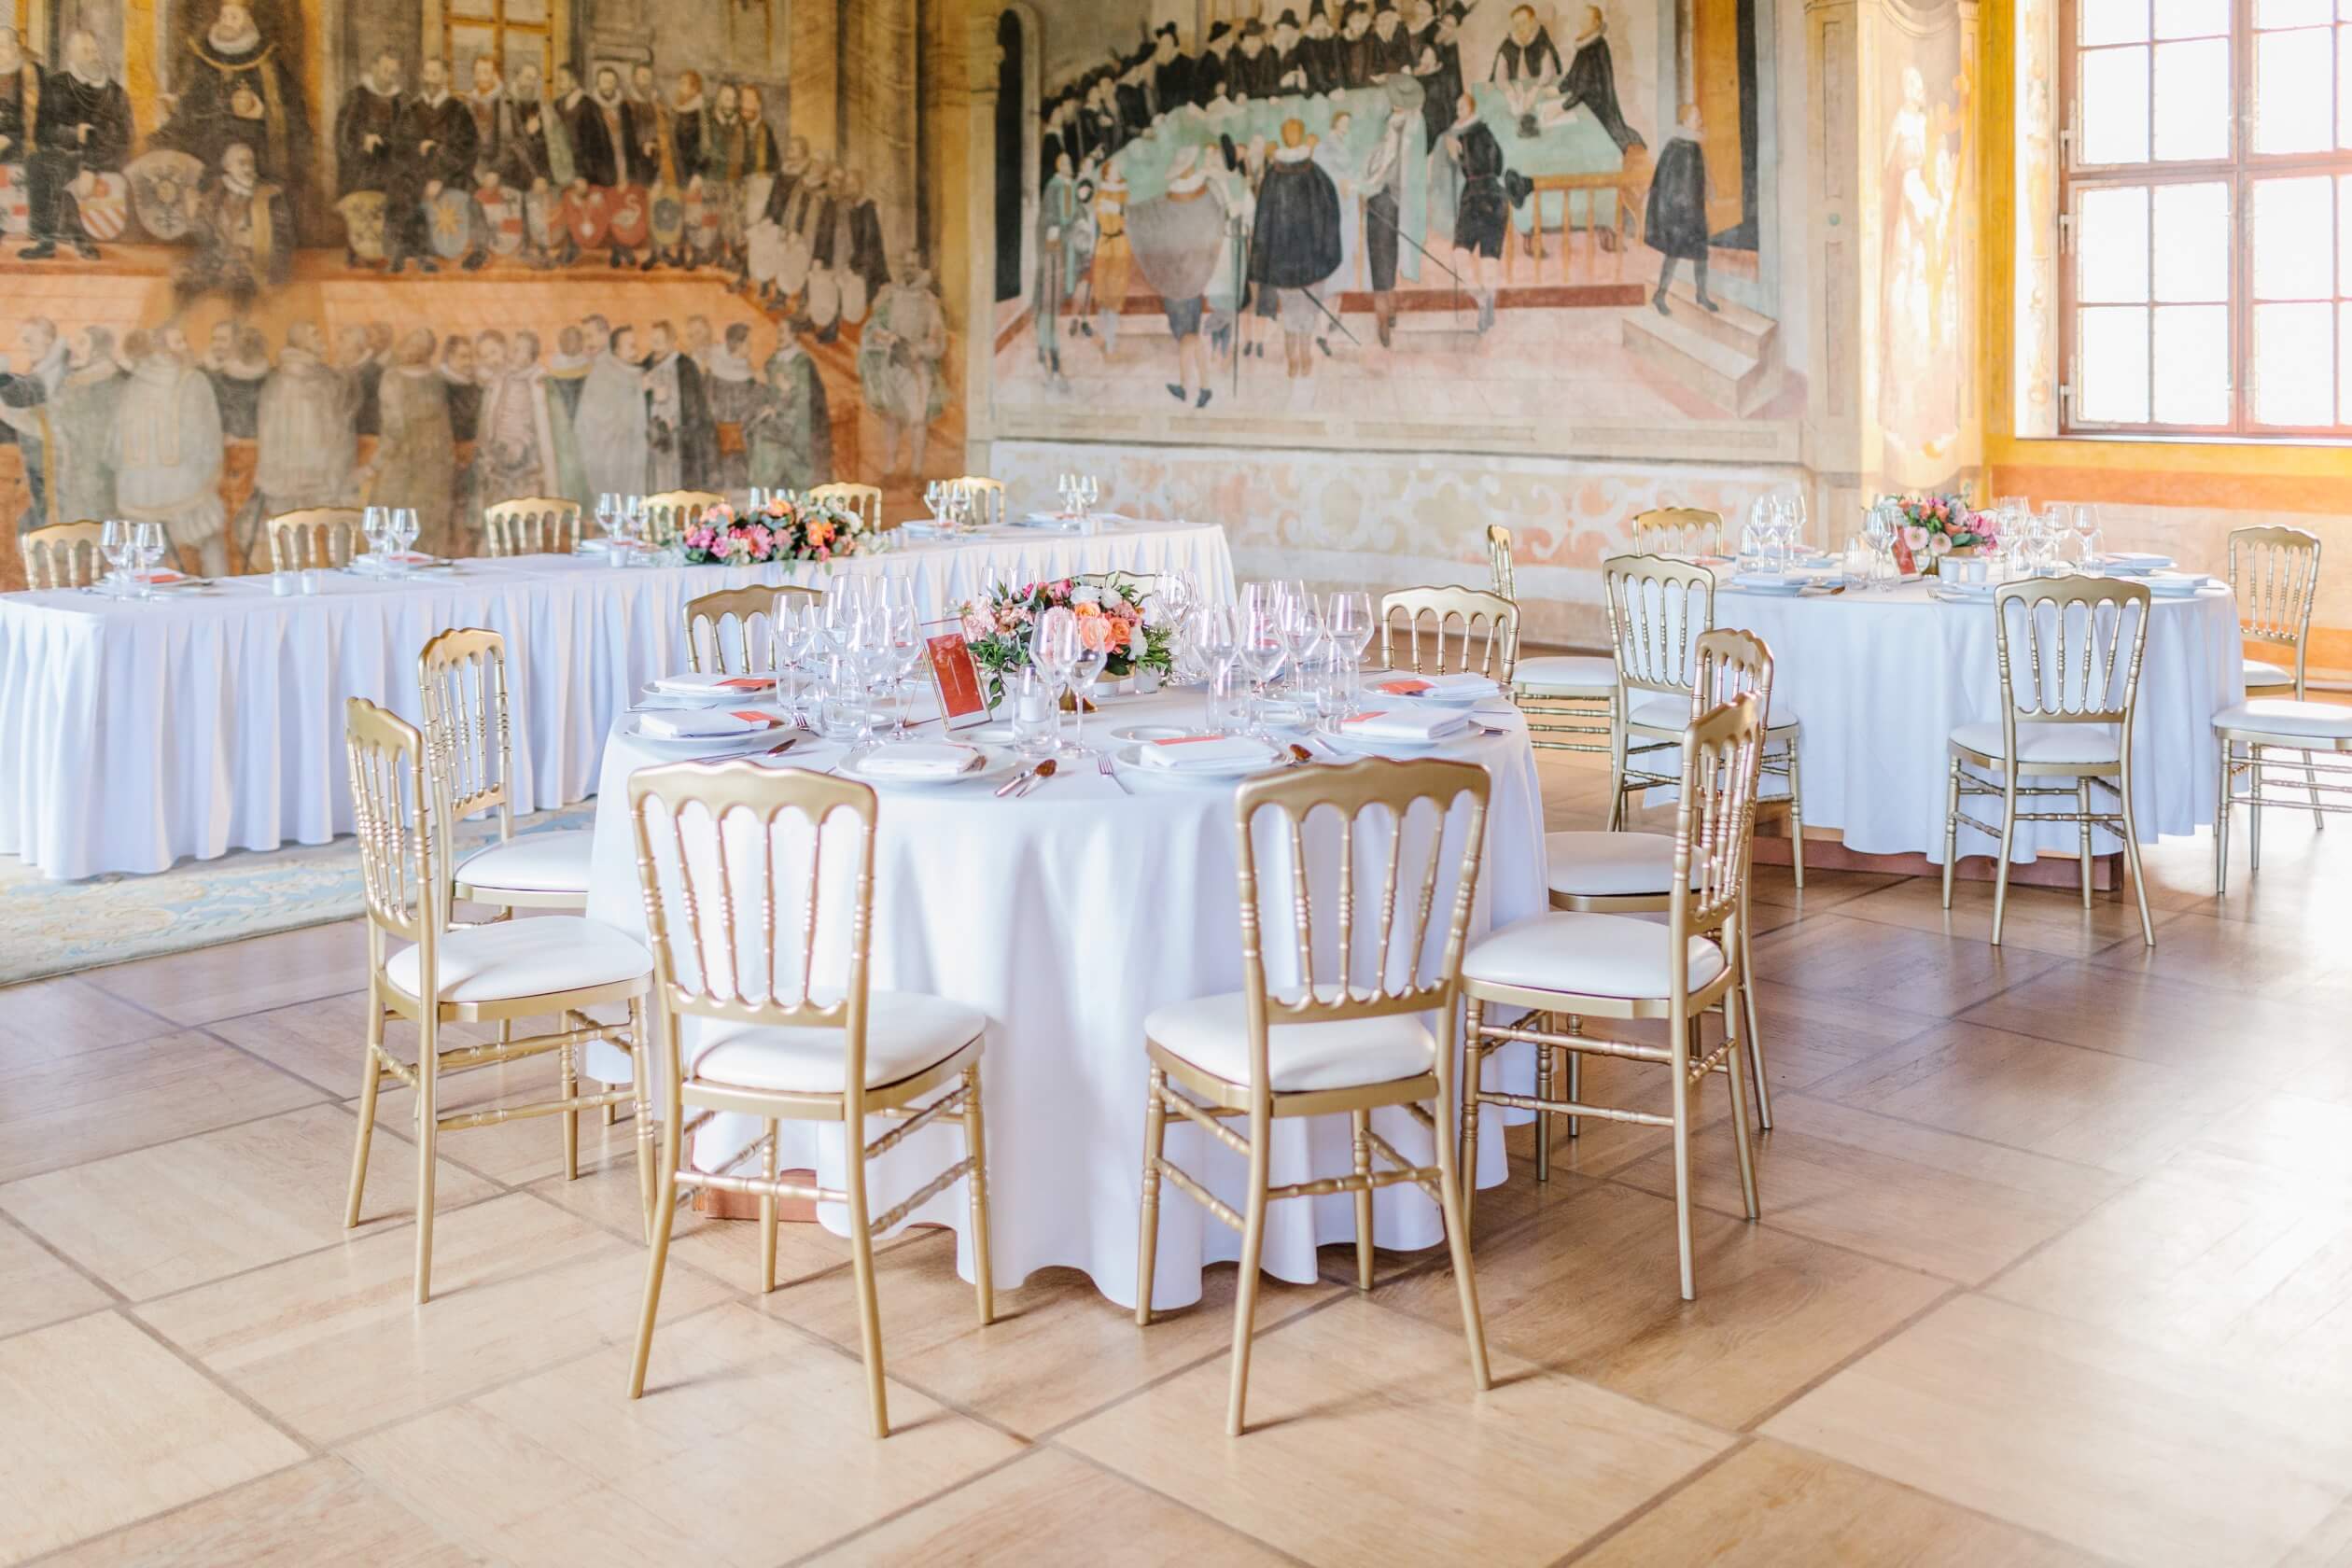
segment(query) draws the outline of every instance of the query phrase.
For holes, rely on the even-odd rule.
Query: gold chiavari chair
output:
[[[1617,692],[1615,665],[1610,658],[1591,655],[1535,655],[1517,659],[1511,691],[1514,699],[1528,725],[1531,742],[1535,748],[1600,754],[1609,751],[1610,717]],[[1512,533],[1507,526],[1498,524],[1488,526],[1487,537],[1494,593],[1517,602]],[[1571,735],[1597,737],[1588,741],[1553,738]]]
[[[755,636],[754,617],[764,617],[771,626],[778,601],[789,601],[796,606],[824,600],[824,591],[791,583],[775,587],[754,584],[701,595],[686,602],[684,615],[689,668],[695,673],[750,673],[773,668],[769,647]],[[731,641],[724,634],[731,622],[735,634]]]
[[[1551,907],[1567,911],[1622,914],[1660,913],[1671,909],[1675,840],[1672,833],[1564,831],[1547,833],[1547,861]],[[1700,635],[1694,645],[1696,671],[1689,709],[1694,720],[1719,706],[1751,694],[1769,710],[1773,677],[1772,656],[1762,640],[1744,629],[1715,629]],[[1740,1005],[1760,1128],[1771,1128],[1768,1075],[1755,998],[1751,928],[1743,912],[1733,992],[1724,1006]],[[1548,1181],[1551,1119],[1545,1115],[1536,1122],[1535,1168],[1538,1182]],[[1537,1047],[1537,1098],[1550,1097],[1554,1052]],[[1572,1101],[1580,1094],[1580,1054],[1567,1050],[1566,1091]],[[1572,1040],[1581,1033],[1581,1020],[1571,1017],[1567,1029]],[[1572,1117],[1570,1137],[1580,1130]]]
[[[1961,725],[1952,732],[1942,877],[1943,908],[1951,908],[1958,829],[1962,821],[1998,841],[1991,943],[2001,945],[2014,831],[2019,820],[2078,824],[2082,907],[2092,907],[2094,828],[2120,833],[2148,945],[2155,945],[2140,864],[2132,795],[2132,737],[2150,600],[2146,584],[2110,579],[2069,578],[2004,584],[1994,595],[2002,710],[1999,720]],[[1995,828],[1963,813],[1963,797],[2000,799],[2002,819]],[[2065,802],[2058,809],[2020,811],[2021,799],[2032,804]],[[2094,788],[2115,798],[2108,810],[2094,807]]]
[[[807,493],[809,499],[830,499],[840,503],[860,513],[870,529],[879,530],[882,526],[883,492],[879,487],[852,482],[834,482],[812,487]]]
[[[816,773],[735,763],[679,764],[639,771],[629,779],[629,804],[651,935],[664,1056],[662,1155],[646,1287],[627,1392],[642,1395],[679,1195],[693,1186],[760,1197],[763,1292],[775,1289],[777,1199],[794,1197],[846,1206],[874,1435],[889,1435],[872,1239],[959,1180],[966,1181],[979,1322],[994,1320],[980,1071],[986,1016],[935,996],[868,989],[876,795],[865,785]],[[934,1121],[961,1119],[967,1155],[882,1214],[871,1214],[866,1163]],[[831,1123],[843,1128],[847,1151],[840,1190],[798,1185],[777,1178],[777,1136],[783,1120]],[[683,1164],[684,1139],[721,1111],[761,1118],[764,1135],[708,1173]],[[826,857],[850,862],[846,908],[822,894]],[[791,931],[777,928],[778,904],[795,896],[787,880],[801,881]],[[817,974],[839,948],[846,967],[837,987]],[[868,1142],[867,1118],[893,1117],[898,1124]],[[732,1173],[756,1157],[758,1175]],[[791,870],[796,850],[806,876]]]
[[[1724,545],[1724,522],[1719,512],[1697,508],[1668,507],[1643,511],[1632,519],[1633,548],[1636,553],[1673,555],[1720,555]]]
[[[361,508],[320,507],[288,511],[269,519],[266,524],[273,572],[343,567],[366,549]]]
[[[716,492],[681,489],[644,497],[645,540],[655,547],[665,547],[700,522],[707,511],[724,502],[726,497]]]
[[[1481,1105],[1671,1127],[1682,1297],[1696,1297],[1689,1140],[1697,1122],[1696,1092],[1715,1071],[1726,1073],[1745,1211],[1752,1222],[1760,1212],[1745,1094],[1747,1072],[1741,1010],[1729,1001],[1739,968],[1728,956],[1740,950],[1760,757],[1765,742],[1762,703],[1752,694],[1713,708],[1690,723],[1678,742],[1683,756],[1665,926],[1631,914],[1555,912],[1515,923],[1473,945],[1462,964],[1469,1041],[1462,1129],[1466,1191],[1474,1186]],[[1514,1042],[1666,1066],[1671,1073],[1672,1109],[1666,1114],[1486,1089],[1481,1070],[1486,1054]],[[1526,1025],[1490,1026],[1483,1020],[1489,1005],[1571,1018],[1664,1019],[1668,1026],[1663,1045],[1556,1033]],[[1727,1027],[1714,1050],[1701,1049],[1701,1015],[1720,1003]]]
[[[1383,662],[1390,669],[1407,668],[1417,674],[1470,672],[1487,675],[1507,690],[1512,684],[1517,660],[1519,612],[1515,601],[1497,594],[1462,586],[1402,588],[1383,595],[1379,603],[1380,642]],[[1398,664],[1400,631],[1407,665]]]
[[[654,966],[645,947],[609,927],[577,917],[554,916],[453,928],[447,923],[448,884],[430,802],[426,740],[416,729],[363,698],[346,700],[347,749],[367,917],[369,980],[362,1085],[345,1225],[358,1225],[379,1090],[386,1078],[411,1088],[416,1096],[417,1198],[414,1298],[421,1305],[429,1299],[438,1135],[534,1115],[565,1115],[629,1100],[648,1082],[641,1052],[643,1006]],[[490,1104],[456,1113],[439,1109],[442,1077],[553,1052],[570,1053],[593,1041],[609,1041],[631,1051],[634,1087],[580,1096],[568,1072],[558,1098],[524,1104]],[[439,1030],[451,1022],[511,1022],[533,1015],[553,1015],[562,1027],[552,1033],[444,1048]],[[639,1101],[637,1129],[640,1194],[650,1228],[654,1193],[651,1107]],[[388,1017],[409,1018],[418,1029],[416,1061],[403,1063],[384,1043]],[[626,1026],[597,1025],[585,1009],[623,1002],[630,1008]],[[387,939],[409,945],[387,953]]]
[[[579,502],[561,497],[525,497],[493,503],[483,510],[487,554],[497,557],[540,553],[571,554],[581,543],[582,508]]]
[[[2352,708],[2334,704],[2275,697],[2250,699],[2224,709],[2213,721],[2220,753],[2219,803],[2216,833],[2216,897],[2226,896],[2231,808],[2241,805],[2249,810],[2249,872],[2260,872],[2261,811],[2271,807],[2303,808],[2299,803],[2264,798],[2265,769],[2264,748],[2294,750],[2302,753],[2301,780],[2315,813],[2352,810],[2337,797],[2352,792],[2352,765],[2342,760],[2352,751]],[[2325,753],[2330,760],[2317,763],[2313,753]],[[2246,794],[2236,792],[2241,780],[2247,786]]]
[[[104,525],[96,520],[46,524],[20,534],[19,542],[29,588],[35,590],[84,587],[98,581],[105,570],[100,552]]]
[[[1714,625],[1715,581],[1712,570],[1701,565],[1654,553],[1613,557],[1603,564],[1604,596],[1619,679],[1614,743],[1611,830],[1626,826],[1629,800],[1648,788],[1675,785],[1677,774],[1668,770],[1691,713],[1690,697],[1697,677],[1697,640]],[[1786,794],[1757,800],[1758,816],[1786,816],[1795,887],[1804,888],[1800,721],[1782,705],[1768,712],[1762,780],[1781,779]]]
[[[2313,533],[2283,525],[2233,529],[2227,539],[2228,579],[2239,608],[2243,638],[2293,650],[2292,672],[2273,662],[2247,657],[2243,660],[2244,682],[2248,697],[2306,699],[2308,638],[2320,563],[2321,540]],[[2325,829],[2326,813],[2321,809],[2318,773],[2306,754],[2303,770],[2316,828]]]
[[[949,482],[972,496],[976,520],[986,524],[1002,524],[1006,519],[1007,496],[1004,482],[985,476],[965,475]]]
[[[1241,1234],[1226,1433],[1242,1434],[1254,1307],[1268,1205],[1277,1200],[1349,1193],[1354,1197],[1359,1289],[1372,1288],[1374,1191],[1409,1182],[1438,1203],[1448,1237],[1476,1388],[1491,1383],[1467,1239],[1465,1182],[1454,1163],[1455,1033],[1461,969],[1481,852],[1491,781],[1482,767],[1451,760],[1366,761],[1275,774],[1243,784],[1237,800],[1244,989],[1159,1008],[1145,1019],[1148,1082],[1136,1306],[1138,1325],[1150,1324],[1162,1179]],[[1270,1186],[1274,1120],[1343,1113],[1352,1121],[1352,1173]],[[1238,1211],[1166,1155],[1166,1128],[1171,1113],[1248,1161],[1246,1199]],[[1412,1161],[1370,1125],[1372,1111],[1395,1106],[1433,1140],[1435,1165]],[[1433,956],[1431,919],[1439,895],[1449,817],[1465,816],[1446,940]],[[1293,912],[1284,981],[1270,979],[1261,931],[1261,898],[1266,910]],[[1309,829],[1337,837],[1330,883],[1310,875],[1306,843]],[[1268,871],[1279,883],[1261,887],[1257,837],[1263,815],[1272,850]],[[1377,917],[1358,921],[1358,883],[1379,890]],[[1426,837],[1426,853],[1406,841]]]

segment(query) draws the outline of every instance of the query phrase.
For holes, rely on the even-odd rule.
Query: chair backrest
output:
[[[977,475],[965,475],[953,480],[951,483],[969,494],[978,521],[989,524],[1001,524],[1005,521],[1007,502],[1006,486],[1002,481]]]
[[[2293,647],[2295,653],[2295,685],[2300,697],[2305,683],[2308,634],[2320,563],[2321,540],[2313,533],[2285,525],[2233,529],[2227,539],[2228,580],[2238,603],[2242,635],[2258,641]]]
[[[100,550],[104,525],[96,520],[47,524],[21,533],[19,539],[29,588],[35,589],[86,587],[99,580],[105,570]]]
[[[364,698],[346,700],[346,747],[366,912],[370,923],[371,954],[380,955],[383,934],[419,944],[422,995],[435,995],[435,950],[445,905],[436,875],[441,865],[427,825],[425,743],[418,730]]]
[[[418,658],[421,722],[430,805],[441,831],[437,847],[453,867],[455,825],[480,811],[497,809],[501,841],[511,836],[511,723],[504,639],[500,634],[477,627],[443,631],[427,641]]]
[[[1603,563],[1604,599],[1620,690],[1687,693],[1693,691],[1698,676],[1697,643],[1713,626],[1715,578],[1711,570],[1697,564],[1647,553],[1612,557]]]
[[[719,764],[689,763],[639,770],[629,777],[628,797],[654,970],[655,1001],[668,1013],[759,1026],[837,1029],[844,1030],[845,1083],[853,1108],[863,1087],[876,796],[867,785],[818,773],[732,762]],[[671,1083],[683,1082],[675,1018],[663,1031]],[[842,961],[833,981],[823,975],[837,950]],[[778,930],[779,906],[794,923]]]
[[[2018,721],[2121,724],[2127,749],[2152,598],[2146,584],[2109,578],[2064,577],[2008,583],[1995,590],[1994,604],[2007,755],[2015,756]]]
[[[1513,534],[1507,526],[1500,524],[1488,525],[1486,535],[1493,592],[1503,597],[1516,601]]]
[[[666,546],[700,522],[706,511],[725,502],[725,497],[716,492],[680,489],[644,497],[645,539],[656,547]]]
[[[822,603],[824,591],[791,583],[775,587],[753,584],[700,595],[687,602],[683,609],[689,668],[697,673],[749,673],[772,669],[774,615],[780,602]],[[735,632],[731,638],[726,632],[731,622]]]
[[[1751,631],[1736,628],[1715,628],[1701,634],[1694,643],[1695,671],[1692,691],[1692,718],[1698,718],[1713,708],[1751,694],[1762,704],[1766,721],[1770,725],[1770,700],[1773,678],[1773,659],[1768,645]]]
[[[810,499],[833,499],[863,515],[867,528],[878,530],[882,525],[882,490],[877,486],[851,482],[834,482],[812,487],[806,494]]]
[[[343,507],[319,507],[288,511],[267,520],[272,571],[286,571],[341,567],[365,550],[362,509]]]
[[[1477,672],[1508,686],[1514,676],[1518,651],[1519,608],[1514,601],[1498,594],[1457,586],[1405,588],[1384,595],[1379,604],[1382,659],[1393,668],[1398,667],[1395,646],[1401,623],[1410,669],[1417,673]]]
[[[1685,732],[1669,912],[1674,937],[1670,945],[1674,995],[1687,992],[1688,937],[1719,931],[1742,913],[1748,871],[1762,747],[1765,739],[1765,710],[1758,697],[1747,694],[1701,712]]]
[[[1720,513],[1698,508],[1669,507],[1645,511],[1632,519],[1633,547],[1639,553],[1683,555],[1721,554],[1724,541],[1724,523]]]
[[[582,508],[579,502],[560,497],[525,497],[497,502],[483,508],[483,518],[487,553],[493,556],[572,553],[581,541]]]
[[[1341,765],[1279,771],[1242,784],[1238,793],[1239,902],[1253,1097],[1268,1093],[1267,1032],[1270,1027],[1436,1011],[1449,1033],[1432,1068],[1449,1074],[1453,1061],[1450,1024],[1482,851],[1491,778],[1476,763],[1444,759],[1364,760]],[[1281,982],[1269,979],[1265,928],[1280,918],[1261,909],[1291,914]],[[1437,900],[1448,871],[1454,876],[1445,935],[1432,949]],[[1261,833],[1272,852],[1260,859]]]

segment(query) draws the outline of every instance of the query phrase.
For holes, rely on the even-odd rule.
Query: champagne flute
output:
[[[1071,671],[1083,651],[1076,614],[1065,606],[1057,606],[1047,610],[1037,622],[1031,641],[1030,659],[1045,679],[1049,698],[1057,700],[1059,694],[1071,689]],[[1055,711],[1052,752],[1058,753],[1066,749],[1060,738],[1060,725],[1057,707]]]

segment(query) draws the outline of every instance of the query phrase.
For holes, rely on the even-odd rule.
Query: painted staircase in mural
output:
[[[1700,307],[1692,282],[1679,276],[1669,290],[1670,314],[1662,315],[1645,304],[1623,316],[1622,340],[1625,347],[1649,366],[1734,415],[1746,416],[1771,399],[1781,385],[1783,366],[1775,321],[1718,297],[1715,313]]]

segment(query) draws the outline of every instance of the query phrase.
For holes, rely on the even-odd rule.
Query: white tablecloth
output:
[[[1118,780],[1070,763],[1023,802],[998,801],[987,784],[886,791],[879,802],[871,985],[941,995],[985,1012],[990,1022],[983,1067],[995,1276],[1006,1282],[1050,1265],[1083,1268],[1112,1300],[1132,1306],[1146,1066],[1142,1024],[1152,1008],[1241,987],[1232,787],[1127,791]],[[1505,718],[1508,734],[1468,740],[1451,753],[1480,761],[1494,777],[1474,935],[1547,907],[1540,788],[1523,725]],[[607,749],[595,828],[590,916],[642,936],[645,925],[624,782],[632,770],[664,760],[617,734]],[[1168,1308],[1197,1300],[1201,1267],[1238,1256],[1239,1236],[1165,1186],[1155,1302]],[[1312,1280],[1316,1247],[1353,1237],[1351,1197],[1284,1201],[1271,1210],[1263,1266],[1287,1281]],[[1272,1180],[1277,1184],[1351,1169],[1345,1116],[1277,1123]],[[960,1155],[960,1131],[930,1127],[875,1163],[869,1199],[879,1211]],[[1433,1203],[1402,1185],[1379,1194],[1375,1239],[1387,1248],[1425,1248],[1443,1239]],[[1169,1154],[1238,1207],[1245,1170],[1238,1157],[1171,1118]],[[1199,721],[1198,694],[1171,693],[1111,702],[1086,723],[1090,743],[1113,725]],[[840,1185],[841,1136],[785,1123],[782,1162]],[[756,1123],[721,1119],[698,1139],[701,1164],[719,1165],[758,1133]],[[1428,1158],[1429,1140],[1402,1112],[1380,1112],[1375,1126],[1407,1155]],[[911,1220],[966,1230],[966,1197],[960,1184],[919,1209]],[[1489,1067],[1490,1082],[1531,1083],[1532,1065],[1507,1056]],[[625,1057],[592,1047],[586,1070],[626,1079]],[[1490,1183],[1504,1179],[1501,1139],[1483,1141],[1482,1173]],[[838,760],[839,748],[803,746],[790,760],[819,768]],[[744,910],[737,931],[756,931],[756,910]],[[966,1237],[959,1267],[972,1273]]]
[[[453,626],[488,627],[507,636],[515,709],[514,797],[518,810],[549,809],[581,800],[594,786],[605,732],[646,680],[684,666],[681,607],[690,596],[754,581],[822,582],[831,571],[906,573],[927,616],[979,590],[990,567],[1014,581],[1104,570],[1192,570],[1212,595],[1231,595],[1232,565],[1222,527],[1183,524],[1118,524],[1087,537],[1005,527],[969,540],[916,544],[827,567],[611,568],[597,555],[477,560],[399,582],[329,571],[316,596],[273,597],[268,578],[225,579],[219,594],[129,604],[74,590],[0,595],[0,854],[20,855],[54,879],[161,871],[179,859],[322,842],[352,829],[343,740],[344,699],[357,694],[417,720],[416,654],[431,635]]]
[[[1941,864],[1950,733],[1961,723],[1998,721],[2002,709],[1993,605],[1937,601],[1919,584],[1887,591],[1789,599],[1723,588],[1716,598],[1716,623],[1751,630],[1767,641],[1774,659],[1774,714],[1788,710],[1800,721],[1805,825],[1839,830],[1848,848],[1873,854],[1921,852]],[[2209,589],[2192,597],[2153,599],[2138,693],[2134,744],[2134,803],[2141,839],[2190,834],[2215,818],[2217,758],[2210,721],[2218,710],[2244,699],[2241,643],[2234,600],[2226,589]],[[2032,861],[2042,849],[2076,854],[2079,832],[2069,823],[2021,823],[2012,847],[2015,861]],[[1963,856],[1993,854],[1997,842],[1963,825],[1958,848]],[[2118,846],[2104,833],[2094,841],[2102,853]]]

